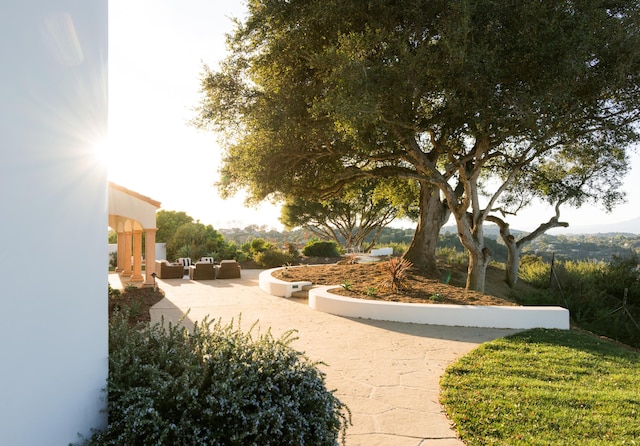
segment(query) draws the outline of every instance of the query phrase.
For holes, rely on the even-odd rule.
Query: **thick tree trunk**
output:
[[[440,200],[440,189],[422,181],[420,192],[420,214],[411,245],[403,257],[412,263],[416,269],[420,270],[427,277],[435,279],[440,279],[440,274],[437,266],[436,255],[436,250],[440,230],[448,218],[450,214],[449,210],[444,206]]]
[[[508,256],[506,265],[505,270],[505,280],[509,287],[514,288],[517,282],[519,270],[520,252],[514,237],[510,233],[508,237],[503,237],[503,241],[505,242],[508,252]]]
[[[484,293],[485,287],[486,271],[491,259],[491,254],[489,248],[483,248],[481,249],[469,249],[469,260],[466,289],[473,290]]]
[[[508,256],[505,268],[505,281],[512,289],[516,284],[518,279],[520,255],[521,247],[514,237],[510,232],[510,225],[503,220],[494,216],[490,216],[486,219],[495,223],[499,226],[501,239],[503,240],[508,251]]]

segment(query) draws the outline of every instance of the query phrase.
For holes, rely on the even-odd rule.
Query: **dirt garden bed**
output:
[[[312,265],[286,268],[274,272],[273,276],[281,280],[290,281],[310,281],[317,285],[341,285],[342,287],[332,291],[337,294],[351,297],[375,300],[416,303],[471,305],[517,305],[515,296],[531,289],[527,283],[520,283],[513,289],[509,288],[504,281],[504,270],[490,266],[487,271],[485,294],[465,289],[467,265],[461,264],[441,264],[442,280],[432,280],[415,273],[408,274],[405,289],[400,292],[395,292],[382,286],[387,278],[381,266],[381,262],[367,262],[369,263]]]

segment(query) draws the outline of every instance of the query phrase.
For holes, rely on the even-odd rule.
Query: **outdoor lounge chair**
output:
[[[217,278],[220,279],[237,278],[241,278],[241,269],[239,264],[234,260],[222,260],[218,268]]]
[[[182,278],[184,275],[184,269],[182,265],[173,265],[169,263],[165,260],[161,261],[156,261],[156,266],[155,270],[158,278],[163,279]]]
[[[178,258],[176,262],[182,265],[184,270],[183,275],[188,275],[189,273],[189,268],[192,264],[192,262],[191,258]]]
[[[216,278],[216,269],[213,263],[203,262],[199,262],[189,267],[189,278],[192,280],[211,280]]]

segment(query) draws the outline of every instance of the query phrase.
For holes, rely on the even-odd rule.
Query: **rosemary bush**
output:
[[[277,340],[269,332],[253,337],[254,326],[246,334],[232,324],[226,325],[204,321],[196,325],[192,333],[179,326],[170,326],[166,329],[158,325],[135,329],[128,326],[125,317],[119,315],[110,324],[110,368],[106,391],[108,398],[108,426],[84,441],[83,445],[321,445],[334,446],[344,436],[349,416],[348,409],[325,387],[324,374],[304,356],[289,346],[295,338],[290,331]]]

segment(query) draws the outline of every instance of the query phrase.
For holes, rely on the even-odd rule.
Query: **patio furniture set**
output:
[[[204,257],[195,263],[189,258],[179,258],[176,262],[171,263],[166,260],[156,261],[156,273],[158,278],[163,279],[182,278],[188,274],[190,280],[207,280],[237,278],[241,277],[241,269],[239,264],[234,260],[222,260],[219,264],[215,262],[213,257]]]

